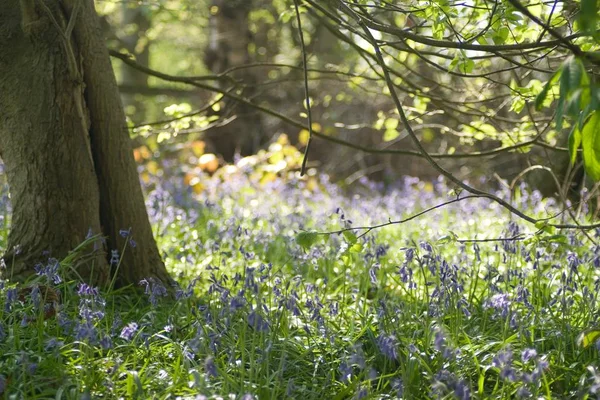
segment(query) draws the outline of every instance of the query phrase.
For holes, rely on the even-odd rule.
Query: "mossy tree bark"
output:
[[[84,240],[89,231],[102,234],[106,239],[104,250],[125,249],[117,275],[117,282],[122,285],[137,284],[143,278],[153,277],[166,283],[170,281],[152,234],[137,173],[124,114],[112,68],[92,0],[0,1],[0,155],[5,163],[13,208],[12,224],[7,252],[3,255],[8,268],[5,275],[21,282],[34,273],[34,265],[48,258],[48,252],[59,260]],[[113,272],[106,257],[111,252],[89,249],[89,253],[76,265],[78,274],[85,280],[100,285],[110,281]],[[129,247],[119,230],[129,230],[137,244],[136,248]]]

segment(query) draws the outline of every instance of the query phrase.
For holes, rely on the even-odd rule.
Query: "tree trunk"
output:
[[[213,10],[209,20],[208,37],[208,45],[205,52],[204,60],[207,67],[215,74],[222,73],[231,68],[246,65],[252,62],[248,47],[253,39],[248,26],[248,20],[252,5],[252,0],[213,0],[211,10]],[[207,134],[217,153],[221,154],[226,160],[231,161],[236,152],[246,155],[255,153],[266,140],[261,118],[257,111],[247,106],[225,98],[225,105],[220,112],[220,116],[237,115],[236,119],[224,126],[211,128]],[[250,85],[256,82],[256,69],[248,68],[231,73],[231,77]],[[241,91],[245,97],[252,98],[256,91],[254,87],[248,86]]]
[[[92,0],[47,1],[43,2],[0,0],[0,143],[0,154],[5,162],[13,207],[12,227],[9,237],[9,248],[4,257],[14,280],[23,280],[34,273],[34,263],[47,259],[46,250],[54,257],[61,258],[83,241],[89,230],[95,233],[101,232],[106,238],[106,250],[125,249],[116,280],[121,284],[137,284],[143,278],[153,277],[165,282],[170,281],[154,240],[148,218],[133,156],[124,114],[107,50],[103,42],[99,23]],[[111,279],[111,273],[105,252],[96,252],[86,263],[78,265],[78,272],[84,280],[104,285]],[[120,230],[129,230],[137,245],[133,249],[120,234]],[[71,16],[76,17],[72,36],[67,33]],[[13,250],[20,245],[20,251]]]

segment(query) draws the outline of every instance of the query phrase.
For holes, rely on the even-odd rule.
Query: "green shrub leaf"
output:
[[[344,230],[343,235],[348,243],[351,245],[357,243],[357,237],[355,233],[351,231],[345,231]]]
[[[597,329],[590,329],[585,331],[580,334],[577,340],[578,345],[584,348],[586,348],[595,343],[600,337],[600,329],[595,328]]]
[[[304,250],[308,250],[315,244],[318,239],[318,233],[316,232],[301,232],[296,235],[296,241]]]
[[[582,135],[577,125],[575,125],[573,129],[569,135],[568,142],[570,161],[571,165],[575,165],[574,164],[576,160],[577,152],[581,144],[581,139]]]
[[[581,140],[583,152],[583,159],[586,172],[591,179],[596,182],[600,180],[600,113],[596,111],[592,115],[584,125],[581,131]]]

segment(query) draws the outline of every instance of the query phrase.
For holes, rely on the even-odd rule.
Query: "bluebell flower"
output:
[[[454,388],[453,390],[455,395],[458,400],[469,400],[471,399],[471,395],[469,385],[463,380],[459,380],[454,384]]]
[[[397,347],[398,349],[399,344],[395,336],[393,335],[386,336],[382,334],[378,336],[377,342],[378,346],[382,354],[388,358],[394,360],[398,359]]]
[[[58,275],[60,264],[58,260],[54,258],[49,258],[47,265],[40,264],[36,264],[34,267],[37,275],[46,277],[49,283],[58,284],[62,282],[62,278]]]
[[[69,318],[67,314],[62,311],[57,314],[57,320],[59,327],[61,327],[64,334],[68,334],[73,326],[73,321]]]
[[[517,390],[516,395],[517,397],[522,398],[528,398],[532,396],[532,394],[528,389],[526,386],[522,386]]]
[[[100,339],[99,343],[102,348],[106,350],[111,349],[112,347],[112,340],[110,336],[106,335],[105,335]]]
[[[356,365],[362,370],[366,368],[366,361],[364,352],[361,346],[357,344],[353,346],[353,351],[349,359],[350,363],[354,365]]]
[[[415,249],[413,248],[407,248],[405,252],[405,261],[406,263],[410,263],[413,259],[414,257]]]
[[[432,253],[433,251],[433,247],[427,242],[421,242],[420,245],[420,247],[428,253]]]
[[[514,382],[517,381],[517,377],[515,369],[509,366],[506,366],[501,369],[500,376],[501,378],[510,382]]]
[[[214,362],[214,358],[212,356],[208,356],[205,360],[204,365],[204,369],[208,377],[214,377],[218,376],[217,369],[217,368]]]
[[[167,289],[159,281],[152,277],[144,279],[139,282],[139,284],[145,286],[145,294],[149,295],[149,300],[153,306],[158,306],[158,297],[166,297],[168,294]]]
[[[269,330],[269,325],[267,321],[258,313],[257,314],[256,310],[252,310],[248,315],[248,324],[258,331],[259,332],[268,332]]]
[[[46,341],[46,343],[44,347],[45,351],[51,351],[59,348],[63,346],[64,346],[64,341],[58,340],[57,338],[53,337]]]
[[[112,252],[111,253],[110,263],[112,266],[116,266],[119,262],[119,258],[120,259],[118,250],[114,249],[110,251]]]
[[[10,288],[6,290],[5,308],[5,312],[10,312],[11,308],[12,305],[17,301],[18,297],[18,290],[15,288]]]
[[[523,363],[526,363],[537,356],[537,352],[535,349],[529,348],[524,350],[523,350],[521,354],[521,359]]]
[[[488,300],[485,304],[488,308],[494,309],[498,311],[502,317],[505,317],[509,314],[510,310],[511,301],[507,293],[499,293],[501,294],[496,294],[492,296],[492,298]]]
[[[457,351],[453,350],[448,344],[443,332],[438,328],[435,333],[434,342],[434,347],[437,351],[441,352],[444,358],[448,359],[454,356]]]
[[[97,341],[97,335],[98,337],[97,331],[95,327],[92,323],[87,321],[83,321],[76,324],[75,329],[75,339],[79,341],[86,341],[94,345]]]
[[[338,369],[340,373],[341,378],[341,382],[345,383],[349,382],[353,374],[352,368],[350,364],[343,360],[340,364]]]
[[[509,347],[497,353],[497,355],[493,358],[492,363],[492,365],[498,368],[500,368],[506,365],[510,365],[512,362],[512,356],[513,356],[512,352]]]
[[[373,265],[369,270],[369,275],[371,283],[371,284],[376,285],[377,283],[377,273],[380,268],[380,264],[376,263],[378,264]]]
[[[392,381],[392,389],[396,392],[396,396],[399,398],[403,398],[404,384],[401,378],[397,378]]]
[[[138,329],[138,324],[134,322],[131,322],[123,328],[120,334],[120,338],[124,339],[130,342],[133,338]]]
[[[369,392],[368,393],[368,389],[365,387],[359,387],[359,388],[354,398],[355,399],[359,400],[367,397]]]
[[[85,283],[79,283],[78,285],[77,294],[80,296],[90,296],[94,297],[99,295],[99,292],[97,288],[92,287]]]

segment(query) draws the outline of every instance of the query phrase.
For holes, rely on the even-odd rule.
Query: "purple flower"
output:
[[[526,386],[521,386],[517,391],[516,395],[520,398],[527,398],[531,397],[532,393],[528,390]]]
[[[454,353],[451,347],[447,345],[447,342],[445,337],[442,331],[441,330],[437,330],[435,334],[434,343],[434,348],[438,351],[442,353],[443,357],[447,359],[451,357]]]
[[[377,283],[377,273],[380,268],[380,264],[376,264],[370,268],[369,271],[369,275],[371,283],[371,284],[376,285]]]
[[[118,264],[119,262],[119,255],[118,250],[114,249],[110,251],[112,252],[111,253],[110,264],[114,266]]]
[[[349,359],[350,363],[354,364],[352,365],[357,365],[361,370],[365,369],[366,365],[365,355],[363,350],[361,346],[356,344],[353,348],[353,352]]]
[[[377,342],[378,346],[382,354],[388,358],[393,360],[397,360],[398,358],[397,350],[398,346],[398,341],[394,335],[386,336],[382,334],[378,337]]]
[[[406,263],[410,263],[413,260],[414,256],[415,249],[413,248],[407,248],[405,254],[405,261]]]
[[[91,323],[95,320],[99,320],[104,317],[105,301],[98,293],[97,289],[93,289],[86,285],[80,285],[78,291],[80,297],[79,308],[79,315],[84,321]]]
[[[431,253],[433,252],[433,248],[430,243],[425,242],[421,242],[420,245],[420,247],[424,250],[429,253]]]
[[[33,363],[28,363],[26,366],[26,370],[29,375],[34,375],[36,371],[38,366],[37,363],[35,363],[31,362]]]
[[[537,356],[537,352],[535,349],[529,348],[524,350],[523,350],[521,354],[521,359],[523,363],[526,363]]]
[[[99,292],[97,288],[94,288],[85,283],[79,283],[77,291],[78,296],[98,296]]]
[[[87,341],[92,344],[96,343],[97,339],[97,332],[95,327],[92,323],[87,321],[82,322],[77,324],[75,328],[75,339],[79,341]]]
[[[58,260],[54,258],[49,258],[47,265],[39,264],[35,265],[34,268],[38,276],[45,276],[50,283],[59,284],[62,280],[58,273],[60,265]]]
[[[402,398],[403,396],[404,385],[402,379],[398,378],[397,378],[392,381],[392,389],[394,389],[398,398]]]
[[[496,310],[500,313],[502,317],[506,317],[509,314],[510,310],[511,301],[507,293],[499,293],[501,294],[496,294],[490,299],[486,302],[486,306]]]
[[[109,335],[105,335],[100,339],[99,343],[102,348],[106,350],[112,348],[112,340]]]
[[[261,315],[254,310],[249,313],[248,318],[248,324],[258,331],[259,332],[268,332],[269,330],[269,325]]]
[[[216,366],[214,363],[214,359],[212,356],[208,356],[205,360],[204,364],[204,368],[206,373],[208,377],[215,377],[218,375]]]
[[[47,351],[54,350],[64,346],[64,342],[59,340],[58,339],[53,337],[47,340],[44,349]]]
[[[150,278],[144,279],[138,283],[145,286],[145,294],[147,294],[150,302],[153,306],[158,306],[158,297],[166,297],[168,294],[167,289],[157,280],[151,277]]]
[[[342,361],[344,362],[341,362],[339,368],[338,367],[341,377],[341,381],[345,383],[349,382],[351,378],[353,373],[351,365],[349,365],[346,361]]]
[[[354,398],[358,400],[365,398],[368,396],[368,389],[364,387],[360,387],[356,394]]]
[[[18,298],[18,292],[16,288],[11,288],[6,291],[5,310],[6,313],[10,312],[12,304],[16,302]]]
[[[517,379],[516,371],[511,367],[510,366],[506,366],[501,370],[500,375],[501,378],[510,382],[515,382]]]
[[[41,297],[40,290],[38,285],[34,285],[30,293],[31,299],[35,309],[39,311],[41,304]]]
[[[130,341],[132,340],[135,334],[138,329],[138,324],[134,322],[131,322],[123,328],[120,334],[120,338]]]
[[[455,384],[454,389],[454,393],[457,399],[462,400],[470,400],[471,398],[470,389],[468,384],[463,380],[458,380]]]
[[[69,318],[67,314],[61,311],[57,315],[57,320],[58,324],[62,329],[64,334],[68,334],[71,329],[73,325],[73,321]]]
[[[512,351],[508,348],[501,351],[494,357],[492,361],[492,365],[495,367],[500,368],[506,365],[510,365],[512,362]]]

